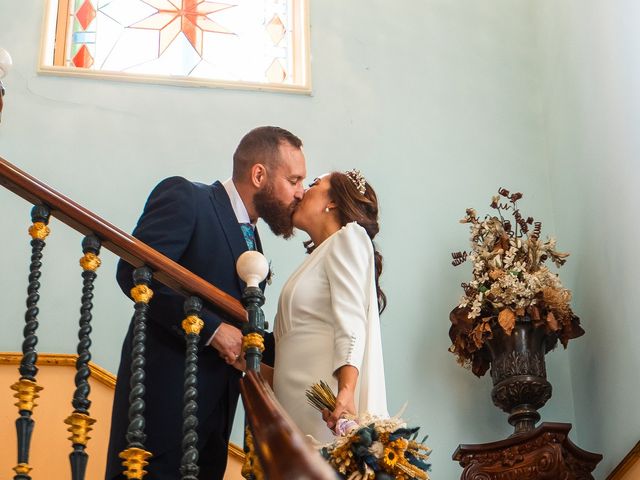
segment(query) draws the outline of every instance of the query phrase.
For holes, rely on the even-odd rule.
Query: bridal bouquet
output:
[[[470,367],[476,376],[483,376],[489,367],[490,359],[484,345],[486,340],[492,338],[494,328],[502,328],[507,335],[511,334],[517,318],[528,316],[535,325],[547,331],[547,351],[553,348],[559,338],[565,349],[569,340],[584,335],[578,318],[570,308],[571,292],[563,287],[556,273],[552,272],[545,264],[549,260],[559,267],[563,266],[569,254],[556,251],[556,239],[541,240],[542,223],[522,214],[517,203],[523,196],[521,192],[511,193],[502,187],[496,196],[492,197],[490,206],[496,212],[481,219],[473,208],[467,209],[465,217],[460,222],[469,225],[471,236],[471,252],[452,252],[454,266],[460,265],[468,259],[473,263],[472,280],[462,284],[464,293],[458,305],[450,314],[451,326],[449,334],[452,342],[451,351],[462,365]],[[512,219],[506,218],[509,213]]]
[[[340,419],[336,428],[337,436],[335,441],[322,447],[320,453],[344,480],[388,480],[397,479],[401,480],[416,479],[429,480],[430,465],[427,461],[431,452],[424,443],[426,437],[420,442],[416,441],[419,428],[407,428],[406,423],[398,417],[382,418],[365,414],[355,418]],[[324,407],[332,411],[335,407],[335,396],[327,384],[321,382],[312,386],[306,392],[309,403],[321,412]]]

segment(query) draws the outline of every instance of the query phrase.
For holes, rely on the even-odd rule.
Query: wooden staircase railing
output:
[[[89,300],[96,269],[99,265],[98,251],[104,247],[134,266],[141,285],[148,284],[151,277],[188,298],[189,318],[196,318],[204,300],[218,313],[228,319],[246,323],[245,338],[253,339],[262,332],[255,325],[255,318],[263,318],[261,303],[244,302],[248,310],[237,300],[140,241],[109,223],[0,157],[0,184],[34,205],[32,212],[32,257],[28,305],[20,380],[12,387],[17,393],[20,416],[17,423],[19,448],[14,480],[30,480],[28,458],[30,440],[34,426],[32,415],[40,388],[36,382],[37,305],[42,252],[47,234],[49,214],[86,236],[83,246],[85,256],[82,261],[84,283],[82,314],[80,321],[79,347],[83,353],[79,359],[76,390],[73,403],[75,410],[67,420],[72,434],[73,451],[71,458],[73,480],[83,480],[87,456],[84,450],[90,425],[88,392],[86,388],[89,337],[92,305]],[[282,410],[269,387],[259,374],[259,348],[249,340],[245,350],[253,368],[242,381],[241,388],[250,431],[248,437],[254,449],[247,457],[262,466],[265,479],[334,479],[333,471],[307,443],[303,436]],[[133,442],[133,454],[129,459],[134,465],[124,474],[129,478],[143,478],[146,453],[138,442]],[[184,325],[187,339],[187,371],[194,376],[197,369],[194,345],[199,328]],[[142,312],[138,322],[145,322],[144,304],[152,301],[142,288],[136,302],[136,312]],[[192,383],[185,385],[185,411],[189,412],[196,397]],[[134,424],[130,429],[133,439],[145,438]],[[181,469],[190,475],[198,469],[190,463]],[[253,472],[251,478],[259,477],[261,472]],[[248,290],[253,299],[257,292]],[[145,351],[139,345],[138,354]],[[254,321],[247,325],[247,317]],[[134,409],[141,412],[139,404]],[[189,449],[196,443],[190,441]]]
[[[261,461],[262,470],[265,478],[272,480],[287,480],[291,479],[302,480],[323,478],[329,480],[335,480],[336,476],[328,465],[323,462],[319,464],[315,455],[309,455],[309,447],[303,436],[288,418],[275,398],[272,390],[259,372],[248,371],[243,380],[241,387],[242,396],[258,456]]]
[[[111,251],[135,267],[147,266],[153,270],[154,279],[181,293],[200,297],[219,309],[219,313],[241,322],[246,320],[246,314],[240,302],[132,236],[124,232],[41,182],[0,157],[0,185],[15,193],[34,205],[45,205],[50,209],[51,215],[84,235],[96,235],[101,241],[103,247]]]

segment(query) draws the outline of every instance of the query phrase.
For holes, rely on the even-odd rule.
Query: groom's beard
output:
[[[294,229],[292,217],[299,200],[294,200],[288,205],[275,198],[273,185],[269,184],[259,191],[254,196],[254,205],[259,217],[261,217],[270,228],[273,233],[286,239],[292,237]]]

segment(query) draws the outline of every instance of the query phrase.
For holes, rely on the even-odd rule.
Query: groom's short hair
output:
[[[262,126],[252,130],[243,137],[238,146],[233,156],[233,179],[238,180],[242,179],[255,163],[261,163],[269,170],[273,170],[277,165],[279,158],[279,147],[281,143],[287,143],[296,148],[300,149],[303,145],[301,140],[297,136],[282,128],[274,126]]]

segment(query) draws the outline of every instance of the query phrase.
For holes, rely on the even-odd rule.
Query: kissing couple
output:
[[[306,166],[301,139],[280,127],[266,126],[253,129],[242,138],[234,154],[231,179],[207,184],[193,182],[177,176],[161,181],[150,194],[132,235],[238,300],[244,287],[235,270],[236,259],[247,250],[263,251],[256,224],[260,217],[276,235],[289,239],[297,228],[310,237],[304,244],[308,255],[285,283],[279,297],[273,334],[267,334],[264,356],[264,377],[271,379],[277,399],[302,432],[321,442],[331,442],[339,418],[364,412],[387,417],[387,410],[379,315],[386,306],[386,297],[379,284],[383,258],[373,242],[379,231],[378,203],[375,191],[358,170],[336,171],[316,177],[305,190]],[[145,417],[146,449],[153,453],[145,470],[156,480],[174,480],[180,468],[184,369],[184,336],[179,326],[183,316],[184,296],[157,282],[153,282],[154,297],[149,304],[146,344]],[[224,320],[205,305],[198,360],[198,422],[199,478],[210,480],[223,478],[226,466],[228,443],[238,398],[243,366],[241,326]],[[119,453],[127,448],[127,436],[133,331],[131,324],[123,343],[113,408],[106,479],[124,479]],[[305,390],[322,379],[336,392],[336,409],[319,414],[306,400]],[[125,294],[130,295],[134,267],[120,259],[116,278]]]

